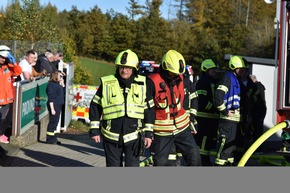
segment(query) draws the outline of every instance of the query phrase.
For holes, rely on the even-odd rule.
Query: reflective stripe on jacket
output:
[[[183,77],[184,76],[180,75],[180,82],[175,84],[173,87],[169,88],[165,82],[160,75],[161,74],[155,73],[157,74],[152,74],[148,77],[153,81],[155,89],[155,94],[154,98],[155,108],[156,117],[154,125],[154,133],[157,135],[169,135],[176,134],[182,131],[189,126],[190,120],[188,114],[183,107],[183,102],[185,94],[184,91]]]
[[[110,75],[101,78],[103,85],[103,96],[101,99],[101,103],[103,110],[103,119],[108,120],[118,118],[124,116],[126,113],[130,118],[144,119],[144,110],[146,107],[145,99],[146,97],[146,79],[144,76],[140,76],[136,77],[134,82],[131,84],[131,88],[124,91],[128,93],[126,103],[123,94],[123,89],[121,88],[117,79],[114,75]]]
[[[225,105],[228,110],[239,109],[240,107],[240,85],[238,80],[234,74],[230,72],[230,73],[226,74],[230,77],[231,81],[231,86],[228,91],[225,95],[224,97],[224,101]]]
[[[218,119],[219,117],[219,113],[217,109],[214,105],[214,101],[216,86],[216,80],[211,77],[205,74],[197,81],[196,88],[198,95],[198,108],[197,117],[209,118]]]
[[[240,85],[237,78],[233,73],[234,72],[229,72],[225,75],[228,76],[230,79],[230,88],[224,85],[219,85],[217,89],[217,90],[221,90],[225,93],[223,97],[223,104],[222,104],[216,107],[220,111],[224,111],[225,109],[230,110],[234,110],[233,116],[221,115],[220,117],[221,119],[225,119],[237,122],[241,121],[240,120]]]

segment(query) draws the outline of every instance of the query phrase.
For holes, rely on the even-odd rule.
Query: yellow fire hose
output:
[[[269,160],[279,160],[283,159],[283,156],[263,155],[252,155],[259,146],[264,142],[271,136],[278,131],[283,129],[284,128],[289,128],[290,126],[290,122],[289,120],[285,120],[285,121],[279,123],[267,131],[255,141],[252,145],[245,153],[239,162],[237,166],[240,167],[244,167],[246,163],[250,157],[254,159],[262,158],[260,160],[261,162],[270,163],[271,165],[275,165],[277,166],[282,164]],[[152,156],[147,157],[147,158],[140,162],[140,167],[145,167],[153,163]],[[216,155],[216,152],[210,152],[211,157]],[[288,163],[284,163],[285,166],[289,165]]]
[[[237,166],[240,167],[244,167],[246,163],[251,156],[259,146],[271,136],[278,131],[284,128],[289,128],[290,123],[289,120],[285,120],[285,121],[279,123],[267,131],[255,141],[252,145],[245,153],[239,162]]]

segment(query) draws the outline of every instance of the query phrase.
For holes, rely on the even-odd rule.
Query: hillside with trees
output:
[[[194,70],[198,73],[201,61],[207,58],[213,58],[223,69],[226,65],[223,58],[225,54],[238,54],[246,56],[269,58],[274,58],[275,48],[275,36],[274,21],[276,9],[274,4],[267,4],[263,1],[245,0],[176,0],[170,1],[176,12],[176,16],[169,19],[161,17],[160,7],[165,2],[161,0],[146,0],[145,4],[139,4],[138,0],[129,0],[127,8],[128,14],[118,13],[113,10],[103,13],[97,5],[88,11],[81,11],[74,7],[70,10],[60,10],[50,4],[43,6],[36,0],[14,0],[16,1],[0,11],[0,40],[15,40],[35,42],[39,41],[64,43],[65,61],[75,61],[76,73],[81,73],[75,77],[82,77],[82,80],[75,79],[77,83],[87,84],[91,79],[91,75],[83,69],[77,57],[81,56],[109,62],[113,62],[118,52],[130,48],[138,54],[140,60],[154,60],[159,64],[163,55],[168,49],[175,49],[182,53],[188,65],[192,65]]]

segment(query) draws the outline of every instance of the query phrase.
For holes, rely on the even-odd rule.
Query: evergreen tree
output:
[[[139,4],[138,1],[139,0],[129,0],[129,4],[130,6],[131,7],[127,8],[127,10],[130,16],[130,18],[134,20],[136,16],[140,15],[144,15],[144,11],[143,10],[145,7]]]
[[[112,38],[112,43],[111,41],[110,49],[107,50],[108,54],[108,59],[113,61],[121,50],[132,49],[134,52],[134,44],[136,37],[136,28],[135,21],[133,20],[128,20],[130,19],[126,16],[122,14],[117,14],[115,15],[114,15],[110,22],[110,26],[109,31]]]
[[[160,15],[160,7],[163,1],[159,0],[153,0],[150,2],[147,0],[147,11],[146,16],[144,16],[137,21],[137,29],[138,27],[137,35],[134,48],[135,47],[139,57],[143,60],[153,60],[157,62],[161,62],[163,54],[171,48],[171,39],[169,38],[170,30],[169,25]]]

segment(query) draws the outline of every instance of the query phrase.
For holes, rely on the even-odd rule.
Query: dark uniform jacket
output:
[[[244,119],[244,121],[251,121],[249,120],[251,116],[253,111],[254,104],[257,103],[257,99],[259,92],[258,88],[257,87],[253,81],[248,76],[247,80],[247,84],[246,85],[242,82],[240,82],[241,94],[241,114]],[[248,116],[249,118],[247,118]]]
[[[184,84],[185,96],[183,104],[183,106],[185,110],[190,112],[190,119],[193,124],[194,124],[197,111],[198,105],[198,96],[195,87],[194,83],[190,80],[190,76],[188,73],[184,73]]]
[[[196,85],[196,89],[198,94],[198,112],[200,112],[218,114],[218,111],[214,105],[214,95],[217,85],[217,83],[215,79],[205,74],[201,76]]]

